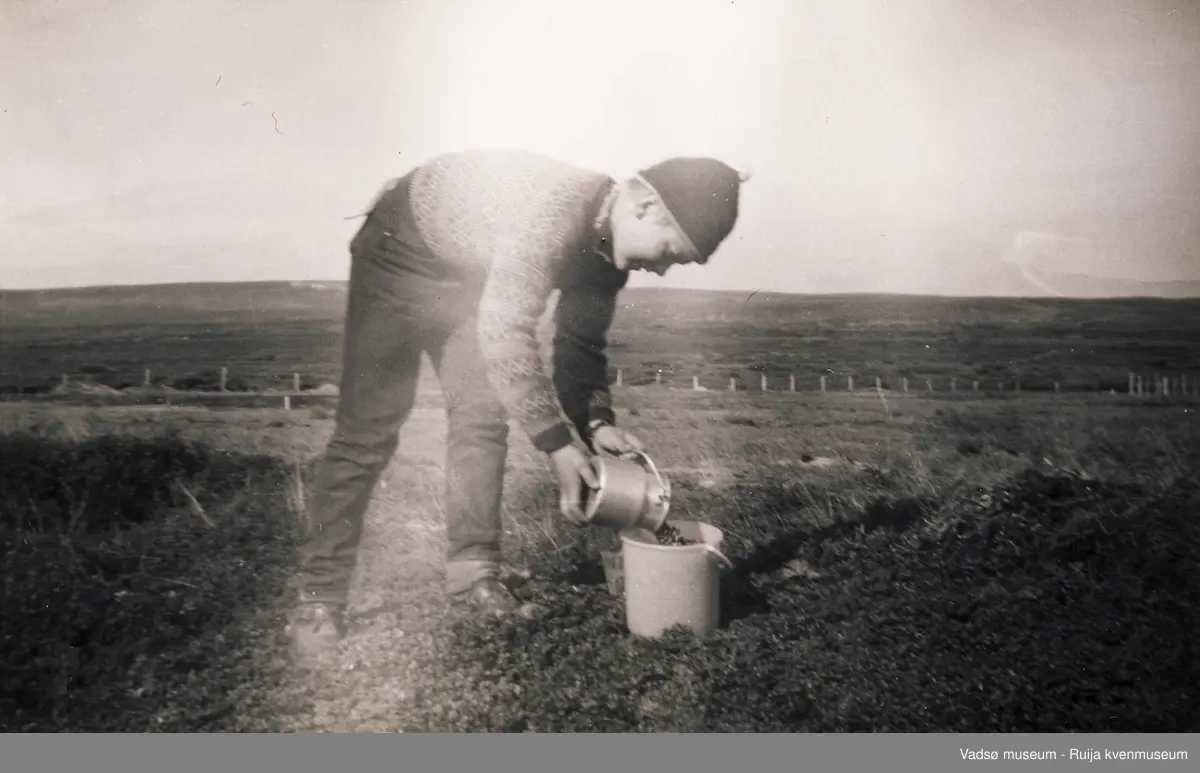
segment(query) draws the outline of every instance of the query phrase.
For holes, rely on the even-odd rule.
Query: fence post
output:
[[[789,391],[794,392],[796,391],[795,376],[794,374],[789,374]]]
[[[1131,371],[1128,375],[1128,387],[1129,395],[1132,396],[1134,395],[1135,387],[1135,376]]]
[[[729,392],[736,392],[736,377],[730,377],[729,386]]]
[[[657,384],[661,384],[661,372],[660,370],[656,370],[655,377],[655,383]]]
[[[699,382],[697,376],[693,376],[693,391],[700,391],[700,387]]]
[[[882,386],[881,379],[878,375],[875,378],[875,387],[877,392],[882,391]]]
[[[290,396],[284,395],[283,399],[284,403],[284,410],[290,410],[291,408]]]
[[[219,387],[220,391],[226,391],[226,388],[228,371],[227,367],[222,366],[220,370],[220,383]]]
[[[973,391],[978,393],[979,389],[979,384],[978,380],[973,380],[972,385],[973,383]]]
[[[854,389],[854,380],[853,376],[848,376],[848,391],[853,393]]]
[[[926,381],[927,391],[931,392],[933,391],[932,380],[927,378]]]
[[[622,376],[622,369],[618,368],[616,378],[616,386],[621,387],[623,379]]]
[[[1161,378],[1161,386],[1162,396],[1165,398],[1169,397],[1170,395],[1169,377],[1165,376]]]
[[[151,370],[147,368],[144,371],[143,386],[149,387],[151,383]]]
[[[902,389],[904,393],[908,393],[909,389],[908,382],[908,378],[904,377],[902,380]]]
[[[765,373],[760,374],[760,381],[761,391],[765,392],[768,391],[767,377]]]
[[[827,376],[823,375],[820,378],[820,385],[822,394],[827,392],[826,380]]]
[[[300,392],[300,373],[293,373],[293,392]]]

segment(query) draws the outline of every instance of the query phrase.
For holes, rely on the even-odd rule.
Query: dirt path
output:
[[[400,485],[413,471],[396,463],[389,468],[368,511],[362,548],[349,603],[350,630],[340,649],[311,670],[289,669],[289,678],[274,702],[282,710],[279,719],[284,732],[402,732],[404,714],[427,695],[430,671],[436,667],[435,632],[446,609],[441,592],[442,529],[428,517],[429,502],[422,495],[422,485]]]

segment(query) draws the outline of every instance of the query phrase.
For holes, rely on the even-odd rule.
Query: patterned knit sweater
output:
[[[616,296],[629,277],[597,255],[608,235],[596,231],[593,220],[613,182],[611,177],[523,151],[484,149],[435,156],[405,177],[407,205],[400,214],[414,226],[425,248],[453,272],[485,276],[478,297],[478,336],[492,384],[509,414],[539,450],[550,452],[572,441],[572,426],[584,437],[587,422],[597,417],[614,422],[607,377],[606,336],[615,311]],[[537,326],[555,289],[561,290],[555,314],[553,377],[544,370],[537,340]]]

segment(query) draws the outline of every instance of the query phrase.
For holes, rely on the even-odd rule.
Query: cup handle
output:
[[[644,462],[643,466],[648,468],[664,491],[670,493],[669,485],[660,473],[653,461],[644,451],[630,452],[634,457],[640,457]]]

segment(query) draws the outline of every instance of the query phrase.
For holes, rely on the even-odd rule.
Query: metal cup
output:
[[[598,479],[598,488],[585,492],[584,514],[588,523],[617,529],[630,528],[644,528],[654,532],[661,527],[668,513],[671,495],[669,482],[660,474],[653,462],[645,453],[635,452],[631,458],[597,455],[592,458],[592,465]]]

